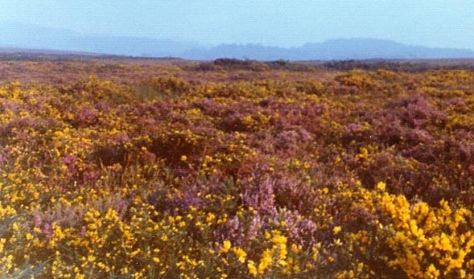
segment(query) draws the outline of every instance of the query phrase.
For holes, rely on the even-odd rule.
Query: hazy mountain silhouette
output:
[[[89,35],[63,29],[51,28],[34,25],[11,22],[0,22],[0,47],[35,49],[50,49],[88,52],[119,55],[141,56],[160,57],[180,54],[188,50],[201,47],[198,44],[178,41],[132,37],[120,37]]]
[[[263,60],[275,60],[279,59],[296,60],[334,60],[357,59],[419,59],[460,58],[469,58],[474,57],[474,51],[466,49],[434,48],[419,46],[411,46],[398,43],[390,40],[368,39],[339,39],[331,40],[321,43],[309,43],[297,48],[288,48],[268,47],[257,45],[235,45],[231,44],[218,46],[210,49],[199,49],[186,52],[185,57],[197,59],[213,59],[221,57],[236,58],[244,59],[243,58]]]
[[[321,43],[309,43],[300,47],[288,48],[263,46],[256,44],[241,45],[237,44],[224,44],[209,48],[204,47],[196,43],[172,40],[129,37],[118,37],[91,35],[83,34],[64,29],[52,28],[13,22],[0,22],[0,47],[7,48],[42,49],[52,49],[66,51],[85,52],[118,55],[158,57],[179,57],[193,59],[207,60],[225,57],[230,58],[266,60],[335,60],[358,59],[411,59],[474,58],[474,51],[467,49],[441,48],[432,48],[420,46],[411,46],[388,40],[354,38],[356,39],[339,39],[331,40]]]

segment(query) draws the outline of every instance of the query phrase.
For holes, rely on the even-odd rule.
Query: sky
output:
[[[329,39],[346,38],[366,38],[389,39],[403,43],[436,47],[474,48],[474,1],[470,0],[321,0],[155,0],[17,0],[0,0],[0,21],[11,21],[67,29],[87,34],[160,38],[191,41],[209,45],[224,43],[256,43],[266,45],[290,47],[310,42],[321,42]]]

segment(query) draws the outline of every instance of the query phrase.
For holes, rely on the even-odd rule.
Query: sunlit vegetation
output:
[[[6,278],[201,278],[474,278],[474,73],[470,70],[428,70],[413,72],[386,69],[339,71],[287,65],[285,61],[266,64],[220,60],[216,63],[202,64],[110,61],[93,63],[73,61],[2,62],[9,79],[0,83],[0,274]]]

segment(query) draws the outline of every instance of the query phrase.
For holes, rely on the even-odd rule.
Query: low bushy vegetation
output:
[[[262,68],[257,71],[241,68],[255,65],[222,60],[203,73],[170,65],[158,66],[148,73],[143,66],[123,64],[116,71],[129,71],[123,82],[94,76],[84,79],[83,73],[96,73],[86,66],[70,81],[56,82],[54,77],[41,78],[38,82],[3,82],[0,86],[0,274],[7,278],[252,278],[474,278],[474,72],[465,70],[441,70],[412,73],[386,70],[331,72],[319,71],[307,72]],[[53,62],[37,63],[34,67],[59,67]],[[225,67],[239,67],[239,79]],[[80,62],[60,62],[76,70]]]

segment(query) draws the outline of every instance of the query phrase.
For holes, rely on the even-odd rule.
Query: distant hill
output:
[[[50,49],[80,52],[87,52],[117,55],[158,57],[167,56],[175,56],[188,50],[201,47],[197,44],[193,43],[168,40],[133,37],[113,37],[83,34],[63,29],[50,28],[34,25],[11,22],[0,21],[0,47],[7,48],[46,49]]]
[[[432,48],[420,46],[411,46],[398,43],[390,40],[368,39],[337,39],[328,41],[321,43],[308,43],[301,47],[293,48],[288,48],[268,47],[257,45],[232,45],[234,44],[222,45],[208,49],[199,49],[186,52],[185,57],[197,59],[212,59],[223,57],[244,59],[273,60],[283,59],[290,60],[341,60],[354,59],[358,60],[369,59],[426,59],[457,58],[474,58],[474,51],[466,49]]]
[[[339,39],[331,40],[321,43],[309,43],[300,47],[288,48],[264,46],[256,44],[241,45],[235,44],[224,44],[213,47],[206,48],[197,43],[171,40],[133,37],[113,37],[83,34],[64,29],[50,28],[13,22],[0,22],[0,47],[5,48],[40,49],[51,49],[55,50],[116,55],[156,57],[179,57],[200,60],[210,60],[222,57],[244,59],[269,60],[343,60],[354,59],[358,60],[369,59],[441,59],[474,58],[474,51],[467,49],[435,48],[407,45],[388,40],[372,39]]]

